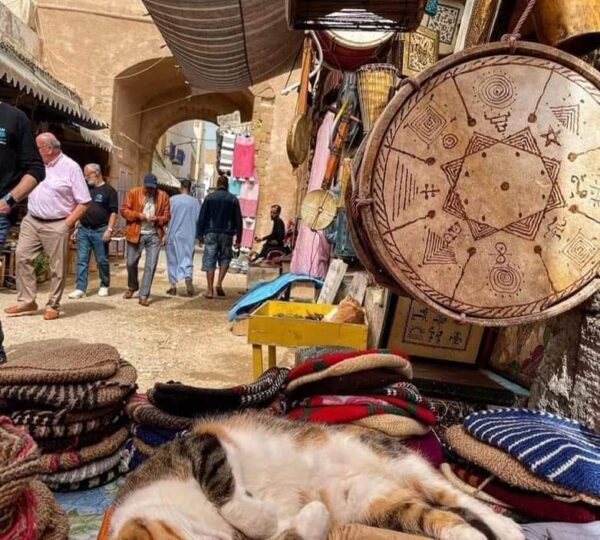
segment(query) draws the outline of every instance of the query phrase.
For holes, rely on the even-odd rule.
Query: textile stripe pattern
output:
[[[526,409],[502,409],[490,411],[482,411],[474,413],[465,419],[464,425],[471,435],[482,441],[504,450],[536,474],[556,483],[572,489],[600,497],[600,436],[578,422],[545,412]]]

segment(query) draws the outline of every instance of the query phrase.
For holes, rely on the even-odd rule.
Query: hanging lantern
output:
[[[292,29],[322,29],[380,31],[412,31],[417,28],[423,16],[427,0],[286,0],[286,15],[288,27]]]

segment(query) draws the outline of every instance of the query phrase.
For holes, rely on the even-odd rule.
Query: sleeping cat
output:
[[[333,526],[357,523],[412,533],[443,540],[523,540],[524,536],[516,524],[451,486],[421,457],[406,448],[397,440],[378,433],[350,426],[328,426],[290,421],[260,413],[247,413],[201,420],[189,435],[165,445],[141,467],[130,475],[118,494],[109,535],[109,540],[233,540],[256,539],[291,540],[325,540]]]

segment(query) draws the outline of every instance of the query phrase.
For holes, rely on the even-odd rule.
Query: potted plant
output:
[[[50,271],[49,264],[49,259],[46,253],[40,253],[34,261],[34,268],[37,281],[39,283],[46,282],[49,278]]]

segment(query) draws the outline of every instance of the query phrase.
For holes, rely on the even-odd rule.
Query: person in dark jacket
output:
[[[284,222],[281,218],[281,205],[272,205],[270,213],[273,224],[272,230],[269,235],[262,237],[255,237],[255,242],[265,242],[260,252],[251,259],[255,260],[266,258],[274,249],[285,253],[284,245],[284,241],[286,234],[286,230]]]
[[[215,291],[218,296],[224,296],[223,283],[233,256],[234,236],[236,249],[240,247],[243,227],[241,211],[238,199],[232,194],[228,192],[228,179],[224,176],[220,176],[217,182],[217,190],[207,196],[203,203],[198,221],[197,236],[200,246],[204,245],[202,264],[202,270],[207,274],[207,291],[204,296],[209,299],[214,297]],[[214,285],[215,271],[218,262],[219,274],[216,289]]]
[[[26,115],[18,109],[7,104],[0,102],[0,250],[4,247],[11,224],[10,214],[17,203],[26,197],[45,177],[45,167],[35,142],[31,125]],[[4,336],[0,323],[0,364],[7,360],[3,345]]]

